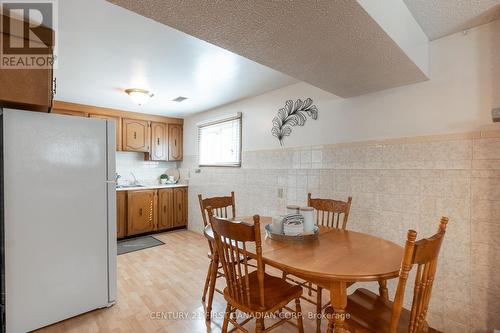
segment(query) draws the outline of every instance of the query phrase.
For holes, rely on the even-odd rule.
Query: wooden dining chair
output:
[[[209,208],[217,217],[230,218],[229,213],[231,213],[231,218],[235,218],[236,214],[235,195],[232,191],[230,196],[214,197],[203,199],[201,194],[198,194],[199,203],[203,221],[205,228],[209,223]],[[215,287],[217,279],[223,277],[222,268],[214,259],[215,248],[209,239],[208,243],[209,247],[209,251],[208,255],[210,262],[207,273],[202,296],[202,302],[205,304],[207,293],[208,291],[208,302],[206,305],[207,319],[210,319],[214,293],[216,291],[222,294],[222,291]]]
[[[346,202],[337,200],[329,199],[312,198],[311,193],[308,193],[308,206],[314,208],[315,214],[315,220],[317,225],[332,228],[340,228],[345,230],[347,225],[348,220],[352,201],[352,197],[348,197],[348,200]]]
[[[432,292],[432,288],[436,271],[438,258],[448,222],[448,218],[442,216],[437,234],[431,237],[416,241],[417,233],[413,230],[408,230],[406,243],[399,276],[399,280],[393,302],[366,289],[361,288],[356,290],[348,299],[347,306],[345,312],[351,316],[346,320],[346,328],[351,332],[401,333],[405,332],[412,333],[428,332],[429,328],[426,319],[427,312]],[[417,268],[411,311],[403,308],[405,290],[409,273],[416,264]],[[333,322],[334,310],[329,306],[325,312],[329,320],[328,333],[333,332],[334,320]]]
[[[298,332],[304,333],[300,301],[300,297],[303,291],[302,287],[288,283],[283,279],[266,274],[262,254],[260,218],[257,214],[253,218],[254,224],[252,225],[242,222],[237,222],[213,216],[213,212],[209,209],[210,222],[212,227],[218,259],[222,265],[227,286],[224,290],[224,297],[227,302],[222,329],[223,333],[227,332],[229,323],[244,332],[249,332],[243,326],[253,318],[257,319],[255,332],[267,332],[287,322],[296,325],[289,320],[293,317],[283,316],[275,323],[266,329],[264,323],[264,318],[271,316],[285,309],[291,312],[297,319]],[[239,323],[233,315],[237,310],[247,314],[248,318]],[[251,269],[247,259],[252,256],[252,249],[257,263],[256,271]],[[291,301],[295,301],[295,311],[287,306]]]
[[[352,197],[348,197],[348,201],[342,201],[330,199],[312,198],[311,193],[308,193],[308,198],[307,203],[308,207],[314,208],[314,217],[316,225],[331,228],[342,229],[346,229],[347,224],[352,201]],[[288,276],[286,273],[283,273],[283,277],[288,280],[304,287],[308,290],[308,296],[312,296],[314,291],[316,294],[316,299],[314,300],[304,297],[303,299],[316,306],[316,332],[320,333],[321,329],[321,315],[323,311],[328,305],[329,303],[322,305],[322,287],[318,285],[314,287],[311,282],[300,280],[297,278]]]

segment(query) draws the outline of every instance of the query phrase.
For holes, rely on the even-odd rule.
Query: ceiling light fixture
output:
[[[141,89],[134,88],[130,89],[126,89],[125,91],[129,96],[132,100],[132,101],[140,106],[144,105],[148,102],[150,98],[154,96],[154,94],[147,90]]]

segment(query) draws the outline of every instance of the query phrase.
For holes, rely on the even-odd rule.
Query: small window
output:
[[[241,167],[241,120],[242,122],[241,112],[237,114],[220,119],[198,124],[199,159],[199,166],[224,166]]]

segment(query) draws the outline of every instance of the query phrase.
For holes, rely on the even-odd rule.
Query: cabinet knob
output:
[[[160,143],[160,138],[157,138],[157,144],[159,147]]]
[[[141,207],[139,210],[139,215],[142,216],[143,214],[143,210]]]
[[[135,131],[133,135],[134,139],[137,139],[137,134]]]

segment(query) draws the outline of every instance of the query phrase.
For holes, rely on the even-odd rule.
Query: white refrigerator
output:
[[[112,305],[116,297],[116,240],[115,143],[114,124],[105,120],[3,109],[1,117],[3,161],[2,166],[2,244],[3,248],[2,273],[2,320],[7,333],[24,333],[96,309]]]

